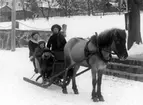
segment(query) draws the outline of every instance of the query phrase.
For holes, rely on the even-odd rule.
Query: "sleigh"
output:
[[[42,82],[38,82],[37,79],[39,79],[38,77],[34,80],[31,79],[36,75],[34,74],[31,78],[23,77],[23,80],[29,83],[31,83],[35,85],[43,88],[47,88],[51,85],[53,84],[57,86],[62,87],[63,83],[64,76],[65,76],[65,72],[74,66],[74,65],[68,68],[65,68],[64,53],[63,51],[57,51],[59,52],[54,52],[54,57],[55,59],[52,65],[53,66],[48,67],[51,68],[52,71],[50,76],[46,78],[46,82],[44,85]],[[71,78],[70,76],[66,76],[65,79],[66,77],[65,85],[68,85],[70,82]],[[78,76],[85,72],[89,70],[91,68],[88,68],[78,73],[76,76]]]

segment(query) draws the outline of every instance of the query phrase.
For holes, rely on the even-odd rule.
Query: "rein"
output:
[[[85,57],[85,58],[77,63],[73,63],[75,64],[69,66],[69,67],[66,68],[62,71],[57,74],[56,74],[49,79],[49,81],[53,80],[54,78],[66,72],[75,66],[83,61],[88,59],[90,57]],[[79,72],[76,76],[77,76],[89,70],[91,67],[89,67],[83,71]]]

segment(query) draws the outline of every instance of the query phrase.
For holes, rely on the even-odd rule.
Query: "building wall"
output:
[[[11,8],[10,8],[7,6],[4,7],[0,9],[0,21],[10,21],[11,19]]]
[[[0,22],[11,21],[11,8],[10,8],[7,6],[6,6],[0,9]],[[33,13],[29,11],[25,11],[25,14],[23,10],[18,10],[20,11],[16,11],[16,18],[17,20],[21,20],[24,19],[24,14],[26,17],[27,18],[32,18]]]
[[[33,13],[29,11],[25,11],[25,14],[23,10],[20,11],[16,11],[16,19],[19,20],[23,20],[25,18],[32,18]],[[24,15],[25,15],[25,16],[24,17]]]

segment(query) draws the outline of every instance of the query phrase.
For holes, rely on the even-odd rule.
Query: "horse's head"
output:
[[[125,30],[117,29],[115,29],[113,36],[113,40],[112,49],[118,57],[119,59],[123,60],[127,58],[128,57],[128,53],[126,47],[126,34]]]

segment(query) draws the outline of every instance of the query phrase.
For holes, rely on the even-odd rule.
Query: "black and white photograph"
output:
[[[3,105],[143,105],[143,37],[143,0],[0,0],[0,84],[0,104]]]

